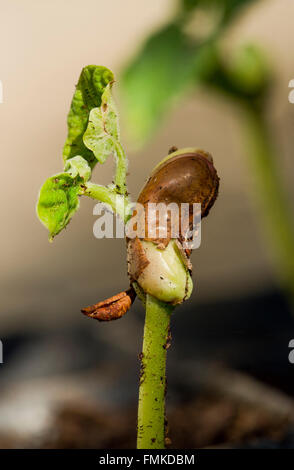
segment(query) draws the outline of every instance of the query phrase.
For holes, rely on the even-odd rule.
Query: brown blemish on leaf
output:
[[[130,308],[137,295],[132,287],[126,291],[120,293],[105,300],[91,306],[85,308],[81,310],[83,314],[91,318],[96,319],[100,321],[109,321],[118,319],[122,317]]]

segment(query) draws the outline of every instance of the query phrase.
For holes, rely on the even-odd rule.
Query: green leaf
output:
[[[168,26],[150,36],[145,43],[142,49],[124,71],[122,79],[123,93],[125,104],[127,123],[127,128],[134,143],[141,145],[156,129],[172,106],[176,102],[189,90],[190,86],[209,79],[217,66],[216,53],[219,38],[225,29],[245,5],[250,4],[254,0],[182,0],[182,10]],[[197,15],[198,10],[216,11],[218,20],[214,27],[205,40],[193,40],[184,30],[191,18],[191,13]]]
[[[231,57],[224,57],[223,62],[224,71],[233,89],[232,91],[247,98],[257,96],[261,96],[267,88],[270,81],[271,75],[265,56],[259,48],[253,44],[245,44],[235,50]]]
[[[114,80],[113,73],[105,67],[101,66],[89,65],[82,70],[72,101],[70,110],[68,116],[68,136],[63,151],[63,155],[64,161],[78,155],[82,156],[89,164],[92,169],[98,161],[90,150],[84,145],[83,136],[88,124],[89,114],[92,109],[101,105],[101,98],[106,86]]]
[[[127,124],[131,137],[135,143],[140,144],[154,131],[171,105],[175,103],[191,85],[195,83],[195,79],[206,73],[213,64],[211,57],[212,48],[209,44],[202,48],[183,33],[178,25],[172,24],[149,38],[138,55],[125,71],[122,78],[123,94]]]
[[[73,178],[67,173],[61,173],[47,179],[40,191],[37,207],[37,213],[40,220],[50,232],[49,240],[52,240],[60,231],[66,227],[74,213],[76,212],[79,206],[78,194],[80,189],[81,179],[79,178]]]
[[[222,22],[227,22],[231,20],[239,11],[242,8],[248,4],[253,2],[255,0],[182,0],[182,6],[183,10],[189,13],[192,10],[199,7],[202,8],[213,8],[221,11],[222,17]]]
[[[86,147],[92,151],[99,162],[103,164],[111,153],[116,153],[116,147],[119,142],[119,135],[118,114],[111,93],[111,86],[109,83],[106,87],[102,97],[101,106],[92,109],[90,113],[88,126],[84,134],[83,140]]]
[[[80,156],[76,156],[66,161],[64,169],[66,173],[67,173],[73,178],[79,176],[86,182],[90,179],[91,175],[91,169],[88,163],[83,157]]]

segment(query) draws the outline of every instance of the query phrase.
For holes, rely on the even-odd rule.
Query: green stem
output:
[[[89,182],[86,182],[82,187],[81,194],[88,196],[94,199],[104,203],[108,204],[114,212],[118,214],[122,219],[125,223],[127,221],[130,215],[130,203],[127,197],[118,193],[112,189],[108,187]]]
[[[168,342],[170,318],[173,307],[159,301],[148,294],[146,296],[146,313],[144,330],[143,347],[141,362],[141,370],[139,394],[137,449],[163,449],[165,446],[165,410],[166,364],[167,342]]]
[[[267,234],[277,260],[277,264],[279,269],[283,285],[290,294],[291,300],[294,301],[294,229],[293,220],[291,216],[292,212],[289,206],[289,200],[285,194],[284,187],[279,174],[279,162],[277,153],[273,147],[271,141],[271,136],[262,113],[253,106],[245,106],[246,126],[249,145],[248,152],[252,169],[252,173],[255,180],[256,189],[262,206],[265,225],[267,229]]]
[[[116,150],[116,170],[114,180],[116,187],[118,192],[123,195],[127,195],[126,179],[127,173],[127,158],[122,146],[118,141],[115,146]]]

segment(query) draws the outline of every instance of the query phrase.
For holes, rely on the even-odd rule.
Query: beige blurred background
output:
[[[74,88],[82,67],[88,64],[102,64],[113,70],[117,78],[116,93],[119,100],[119,74],[122,67],[141,44],[146,35],[165,22],[176,6],[172,0],[111,0],[107,2],[98,0],[11,0],[7,2],[2,0],[0,20],[0,78],[3,84],[4,101],[0,106],[0,135],[2,212],[1,217],[1,267],[0,274],[1,296],[0,335],[26,328],[41,328],[61,324],[88,321],[79,314],[80,307],[95,302],[127,286],[124,240],[96,240],[93,235],[93,201],[83,198],[80,209],[67,229],[50,245],[45,229],[36,218],[35,206],[40,186],[47,177],[62,170],[61,153],[66,134],[66,118]],[[140,151],[129,151],[129,188],[134,198],[154,164],[166,154],[170,146],[198,146],[212,152],[221,180],[220,195],[210,217],[202,224],[202,245],[193,255],[196,286],[192,297],[203,302],[253,294],[274,288],[277,283],[273,262],[259,231],[259,214],[253,199],[252,187],[236,111],[230,104],[200,89],[173,113],[148,145]],[[281,172],[290,195],[294,195],[293,157],[294,131],[294,106],[288,102],[288,82],[294,77],[293,32],[294,4],[292,0],[263,0],[249,8],[227,38],[229,42],[257,41],[265,49],[276,75],[273,91],[270,119],[280,153]],[[113,166],[110,162],[95,169],[93,180],[103,183],[111,182]],[[124,130],[124,110],[121,105],[120,112],[125,147],[129,149]]]

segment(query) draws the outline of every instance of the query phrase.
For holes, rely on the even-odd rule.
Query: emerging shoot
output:
[[[144,209],[143,217],[139,217],[137,208],[132,211],[126,183],[127,159],[120,141],[118,116],[111,92],[114,79],[112,72],[104,67],[91,65],[83,69],[74,94],[68,118],[68,134],[63,153],[64,171],[49,178],[41,188],[37,208],[39,218],[49,231],[50,241],[65,228],[79,207],[79,197],[85,195],[106,204],[121,217],[127,227],[135,221],[139,234],[131,238],[127,230],[127,252],[130,287],[125,291],[82,310],[84,315],[104,322],[121,318],[130,308],[137,295],[144,303],[146,310],[140,380],[138,416],[138,448],[165,448],[165,385],[166,353],[170,343],[170,316],[176,305],[189,298],[193,289],[192,277],[191,250],[187,244],[193,237],[195,231],[194,204],[201,204],[201,217],[207,215],[217,196],[219,180],[210,154],[193,148],[174,150],[155,167],[136,202]],[[181,228],[175,236],[172,217],[166,211],[166,233],[162,237],[160,220],[157,216],[149,217],[150,204],[164,204],[168,207],[180,208],[183,203],[189,208],[185,219],[180,211]],[[92,171],[97,163],[103,164],[110,155],[114,155],[115,165],[114,183],[106,186],[90,182]],[[140,229],[144,229],[144,236],[140,235]]]

